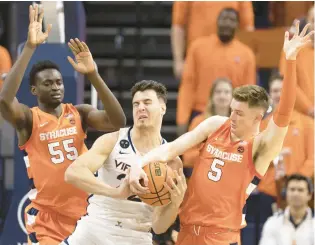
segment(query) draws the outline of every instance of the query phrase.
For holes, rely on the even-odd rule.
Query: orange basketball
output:
[[[170,199],[170,194],[168,190],[164,187],[164,183],[170,175],[174,180],[175,176],[172,170],[172,169],[165,164],[161,163],[152,163],[147,165],[143,168],[146,173],[148,177],[149,182],[148,183],[148,187],[151,193],[150,193],[143,195],[139,195],[140,198],[143,202],[153,206],[160,206],[168,204],[171,200]]]

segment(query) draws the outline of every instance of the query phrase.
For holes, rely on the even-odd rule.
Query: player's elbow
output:
[[[76,170],[75,168],[77,168],[72,164],[66,169],[64,177],[65,182],[72,184],[76,182],[77,179]]]

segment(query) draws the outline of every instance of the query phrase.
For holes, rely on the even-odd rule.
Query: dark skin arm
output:
[[[71,63],[75,70],[83,74],[87,75],[88,80],[92,83],[98,93],[98,95],[104,106],[104,110],[99,110],[94,108],[90,105],[86,104],[77,105],[76,107],[80,114],[83,122],[83,128],[90,127],[100,131],[112,131],[116,130],[125,126],[126,122],[126,118],[122,108],[118,101],[108,87],[101,77],[98,73],[95,66],[93,58],[91,54],[87,45],[83,42],[76,38],[74,41],[72,38],[68,44],[74,55],[77,62],[76,64],[72,58],[68,57],[69,62]]]
[[[29,107],[23,104],[19,103],[16,97],[15,97],[20,86],[26,69],[29,62],[37,46],[44,42],[47,39],[49,31],[51,30],[51,25],[48,25],[47,32],[43,33],[42,31],[42,22],[44,13],[42,9],[39,14],[38,6],[36,5],[35,7],[31,6],[29,8],[29,17],[30,21],[28,34],[28,38],[26,43],[21,54],[8,74],[4,83],[2,89],[0,93],[0,110],[2,114],[4,119],[6,120],[17,130],[19,142],[19,145],[23,145],[29,138],[31,134],[32,130],[32,113]]]

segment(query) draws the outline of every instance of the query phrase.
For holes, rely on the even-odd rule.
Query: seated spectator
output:
[[[308,46],[310,47],[305,48],[301,51],[297,57],[297,83],[298,85],[296,102],[295,107],[297,111],[313,118],[314,118],[315,109],[314,104],[314,34],[313,37],[313,42]],[[312,6],[307,15],[306,22],[301,19],[300,24],[300,32],[306,24],[306,23],[310,23],[311,25],[308,30],[308,32],[314,30],[314,6]],[[283,52],[282,52],[279,65],[279,69],[281,74],[283,74],[285,69],[284,65],[285,58]],[[292,26],[289,30],[290,33],[294,33],[294,29],[295,21]]]
[[[184,57],[186,52],[193,41],[201,37],[208,36],[217,32],[217,27],[216,25],[217,19],[221,11],[226,8],[232,8],[239,12],[240,18],[240,28],[249,31],[254,31],[254,16],[252,2],[250,1],[196,1],[192,2],[186,1],[175,1],[173,5],[172,18],[171,38],[172,44],[174,75],[179,79],[181,78],[184,61]]]
[[[259,245],[314,245],[314,220],[311,209],[308,207],[308,203],[311,198],[311,195],[313,191],[312,181],[303,175],[295,174],[288,177],[286,188],[286,197],[288,205],[284,211],[285,212],[278,213],[268,219],[263,228],[261,239]]]
[[[223,10],[220,14],[217,21],[218,30],[217,33],[210,36],[197,39],[189,48],[181,82],[179,89],[177,109],[177,114],[178,136],[187,132],[190,121],[193,117],[205,111],[209,96],[209,92],[212,86],[212,82],[219,77],[225,77],[231,80],[234,88],[243,85],[256,84],[256,65],[254,53],[249,47],[239,41],[235,37],[235,33],[238,27],[239,19],[239,14],[233,9],[229,8]]]
[[[223,78],[217,78],[213,83],[210,93],[210,95],[206,110],[206,111],[199,115],[195,117],[190,125],[189,130],[190,131],[197,127],[200,123],[206,119],[211,116],[217,115],[229,117],[231,112],[230,108],[230,104],[232,99],[232,93],[233,89],[232,87],[232,83],[229,79]],[[184,167],[192,168],[197,157],[199,153],[200,145],[189,150],[183,155],[183,159]]]
[[[294,173],[299,173],[306,176],[311,177],[314,175],[314,127],[312,119],[296,111],[294,111],[292,115],[291,121],[288,127],[288,131],[283,144],[283,149],[277,158],[270,165],[268,170],[258,187],[259,191],[267,196],[260,198],[265,200],[263,207],[260,212],[265,213],[261,219],[264,222],[272,213],[271,207],[272,203],[277,200],[279,205],[281,201],[281,193],[277,192],[276,184],[283,181],[285,177]],[[261,124],[261,131],[266,128],[274,110],[278,105],[280,97],[283,79],[282,75],[276,75],[271,78],[269,88],[270,86],[270,96],[273,102],[273,109],[271,113],[265,117]],[[277,182],[276,179],[278,168],[283,165],[284,176],[277,176]],[[271,201],[266,201],[267,199]]]

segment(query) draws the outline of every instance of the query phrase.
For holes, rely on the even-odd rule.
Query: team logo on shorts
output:
[[[124,139],[120,141],[120,146],[125,149],[129,147],[130,144],[128,140],[124,140]]]
[[[244,151],[244,147],[243,146],[239,146],[237,149],[237,150],[239,153],[243,153]]]

